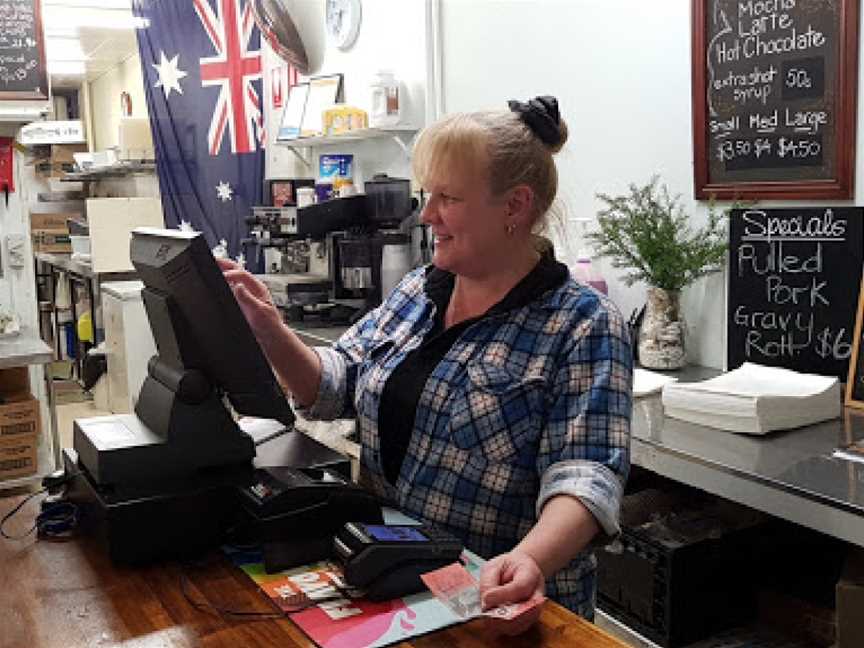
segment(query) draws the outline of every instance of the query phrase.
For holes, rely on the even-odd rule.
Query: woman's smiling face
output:
[[[427,200],[421,215],[422,222],[430,226],[435,241],[433,262],[436,267],[460,275],[471,277],[482,277],[495,271],[502,264],[501,253],[509,247],[507,232],[507,204],[505,198],[493,196],[484,173],[479,173],[475,172],[451,173],[444,177],[431,179],[425,188],[428,192]]]

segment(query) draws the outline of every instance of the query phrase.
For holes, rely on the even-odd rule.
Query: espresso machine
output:
[[[330,252],[330,274],[332,282],[332,299],[335,303],[358,309],[351,319],[356,319],[378,305],[399,279],[411,269],[410,237],[399,229],[402,223],[412,214],[418,203],[411,197],[410,180],[390,177],[385,174],[378,174],[364,184],[366,215],[365,226],[331,233],[328,237]]]
[[[364,184],[364,194],[336,198],[302,207],[281,208],[279,223],[279,240],[284,250],[281,269],[276,273],[259,276],[270,290],[276,304],[284,310],[289,321],[316,318],[326,322],[351,323],[380,303],[382,298],[411,267],[410,238],[399,229],[416,207],[416,201],[411,198],[410,180],[377,175]]]

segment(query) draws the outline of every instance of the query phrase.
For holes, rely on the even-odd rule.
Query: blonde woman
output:
[[[542,592],[590,620],[594,614],[596,564],[590,545],[618,534],[618,509],[628,469],[632,366],[628,334],[621,315],[605,297],[572,279],[566,267],[538,247],[535,232],[542,228],[557,191],[557,172],[553,156],[564,144],[568,134],[554,97],[539,97],[526,103],[510,102],[510,110],[451,115],[423,130],[412,157],[415,174],[429,195],[421,217],[435,237],[433,264],[409,273],[380,306],[350,328],[333,347],[308,349],[283,322],[262,284],[230,263],[223,263],[223,271],[278,377],[306,417],[324,419],[355,415],[362,444],[362,482],[410,515],[459,535],[467,547],[489,560],[480,575],[483,606],[520,602]],[[513,621],[495,621],[498,631],[515,635],[537,621],[537,611]]]

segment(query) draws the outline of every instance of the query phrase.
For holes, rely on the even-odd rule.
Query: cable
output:
[[[44,477],[42,481],[44,485],[41,489],[30,494],[20,502],[0,520],[0,536],[8,540],[23,540],[35,531],[39,532],[37,537],[47,539],[57,539],[69,536],[77,523],[77,506],[60,498],[51,502],[43,502],[42,510],[37,515],[31,528],[21,535],[13,536],[6,533],[3,528],[6,523],[31,500],[37,496],[47,492],[52,493],[57,492],[58,487],[69,482],[83,473],[78,472],[67,475],[58,472]],[[67,505],[62,508],[57,507],[61,504]]]
[[[77,528],[79,510],[77,505],[61,498],[51,501],[50,496],[40,504],[42,509],[36,518],[37,538],[54,541],[63,541],[72,538]]]
[[[0,520],[0,536],[8,540],[20,540],[24,539],[31,534],[37,529],[37,524],[35,520],[33,526],[23,534],[18,536],[12,536],[7,534],[3,529],[4,526],[9,519],[14,515],[26,504],[35,497],[48,491],[47,486],[31,494],[24,499]]]
[[[217,606],[208,601],[196,601],[191,595],[188,588],[190,582],[188,577],[183,570],[179,575],[180,588],[182,593],[187,602],[199,611],[205,612],[226,620],[225,617],[232,618],[239,618],[253,620],[263,620],[284,619],[285,615],[280,612],[261,612],[250,610],[234,610]]]

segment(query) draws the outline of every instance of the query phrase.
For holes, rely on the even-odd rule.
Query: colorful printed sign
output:
[[[373,648],[390,645],[458,623],[463,621],[428,591],[387,602],[373,602],[341,596],[336,586],[342,587],[342,571],[337,564],[327,561],[274,574],[267,574],[258,554],[251,552],[231,552],[226,550],[234,563],[238,565],[310,639],[323,648]],[[482,560],[469,552],[464,552],[463,557],[470,572],[478,575]],[[297,612],[289,612],[303,593],[319,602]]]

